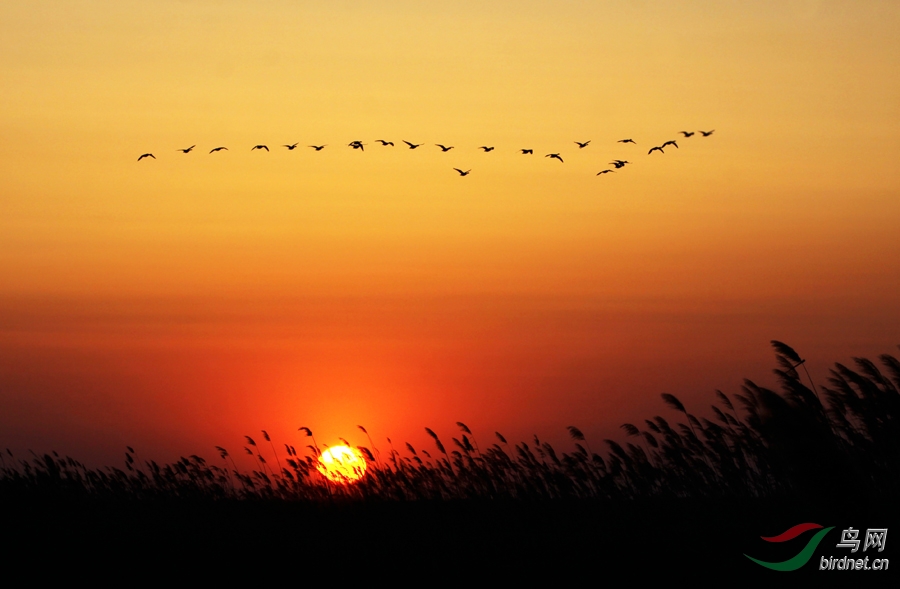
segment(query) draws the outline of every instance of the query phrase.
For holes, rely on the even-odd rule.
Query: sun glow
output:
[[[355,482],[364,476],[366,468],[366,461],[359,451],[344,445],[337,445],[324,450],[320,455],[317,467],[320,473],[335,482],[346,483]]]

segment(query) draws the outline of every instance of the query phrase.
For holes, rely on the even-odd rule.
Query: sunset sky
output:
[[[464,421],[486,445],[498,430],[513,442],[537,435],[568,448],[566,425],[577,425],[600,450],[603,438],[624,436],[618,425],[670,413],[659,393],[673,393],[700,416],[709,416],[714,391],[739,392],[743,377],[773,386],[771,339],[795,346],[820,385],[833,363],[900,352],[900,19],[900,4],[890,1],[816,2],[393,1],[205,0],[151,2],[3,0],[0,11],[0,449],[58,451],[98,464],[118,462],[127,443],[143,458],[215,457],[214,444],[239,452],[245,436],[267,430],[276,443],[308,444],[296,428],[310,426],[319,441],[369,445],[358,424],[382,447],[407,441],[430,449],[425,426],[448,439]],[[597,176],[615,158],[632,162],[616,172]],[[675,138],[679,147],[648,155],[649,148]],[[710,137],[681,137],[682,131],[716,130]],[[425,144],[411,151],[401,141]]]

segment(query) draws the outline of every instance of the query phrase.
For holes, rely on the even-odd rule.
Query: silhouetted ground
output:
[[[290,570],[299,581],[325,570],[340,577],[350,572],[411,579],[422,573],[438,575],[433,582],[451,575],[490,575],[508,579],[526,579],[531,575],[550,574],[558,578],[606,578],[615,572],[633,581],[656,578],[736,581],[751,579],[769,583],[802,578],[831,580],[836,575],[854,575],[853,581],[887,580],[889,572],[860,572],[818,571],[819,556],[850,556],[849,550],[836,548],[841,529],[888,527],[897,521],[894,500],[861,501],[848,496],[843,500],[774,501],[644,500],[615,502],[587,500],[526,502],[477,500],[318,504],[275,501],[177,502],[129,501],[120,503],[27,501],[6,506],[3,529],[8,563],[39,562],[32,575],[80,576],[89,572],[133,574],[142,570],[200,577],[239,574],[280,575]],[[774,536],[804,521],[833,527],[808,564],[794,573],[769,571],[746,559],[745,553],[765,561],[784,561],[799,552],[811,534],[781,545],[766,543],[759,536]],[[890,558],[890,544],[884,553],[871,555]]]

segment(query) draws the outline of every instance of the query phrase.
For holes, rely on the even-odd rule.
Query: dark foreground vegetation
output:
[[[241,473],[225,448],[219,448],[217,464],[195,455],[171,464],[137,463],[130,448],[123,468],[92,469],[57,453],[20,459],[7,452],[0,467],[0,498],[7,516],[4,534],[27,545],[64,554],[75,546],[96,545],[108,550],[163,547],[173,556],[207,549],[221,555],[256,547],[270,557],[343,547],[362,561],[393,558],[438,567],[457,557],[467,564],[545,566],[560,561],[633,566],[636,574],[648,573],[653,562],[683,576],[716,569],[759,574],[742,552],[753,551],[762,558],[774,548],[759,545],[759,535],[775,535],[800,522],[813,521],[826,526],[883,527],[893,522],[900,482],[900,361],[884,354],[878,363],[856,358],[854,367],[835,365],[825,386],[814,385],[799,355],[787,345],[774,341],[780,392],[746,381],[740,393],[729,396],[717,390],[712,419],[698,418],[674,396],[663,394],[663,402],[683,416],[676,424],[658,415],[639,424],[623,424],[623,441],[604,440],[602,450],[592,448],[578,427],[568,428],[576,450],[563,454],[539,439],[511,444],[498,432],[489,441],[477,439],[465,424],[459,423],[460,433],[446,444],[429,429],[434,449],[361,447],[369,466],[365,477],[354,484],[330,482],[316,471],[319,448],[310,430],[302,428],[312,443],[300,452],[287,444],[280,453],[264,432],[268,461],[250,436],[245,451],[254,456],[258,469]]]

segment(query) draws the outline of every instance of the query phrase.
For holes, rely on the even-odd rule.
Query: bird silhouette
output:
[[[522,149],[520,150],[522,154],[533,154],[533,149]]]
[[[563,160],[560,155],[559,153],[550,153],[552,154],[548,154],[544,157],[548,157],[557,159],[562,162],[563,162]]]
[[[632,139],[628,138],[630,139],[625,139],[617,141],[618,142],[625,143],[629,143],[636,144],[636,142]]]
[[[252,150],[250,151],[254,150],[261,149],[259,150],[265,149],[268,153],[269,149],[266,145],[260,145],[262,144],[258,145],[257,145],[250,149]]]
[[[415,149],[424,144],[416,144],[403,140],[409,147],[411,149]]]
[[[614,170],[609,169],[605,169],[597,173],[596,175],[599,175],[608,173],[613,172],[614,174]]]
[[[627,164],[631,163],[632,162],[621,160],[615,160],[609,163],[614,166],[617,170],[623,167]]]
[[[693,132],[681,131],[680,133],[686,138],[690,137],[696,133]]]
[[[453,146],[445,146],[441,144],[434,144],[437,146],[443,151],[441,152],[446,152],[454,148]]]
[[[394,146],[394,143],[389,141],[386,141],[382,139],[377,140],[375,141],[378,142],[382,144],[382,146]]]
[[[327,144],[325,145],[309,145],[309,146],[317,151],[321,151]]]
[[[478,147],[483,150],[486,153],[491,151],[494,150],[494,147],[482,146]]]
[[[216,152],[223,150],[228,150],[228,148],[226,147],[216,147],[218,148],[214,148],[209,152],[210,154]]]
[[[674,145],[677,149],[678,147],[678,146],[675,140],[671,140],[664,143],[663,143],[661,147],[665,148],[663,147],[670,145]]]
[[[155,159],[156,159],[154,155],[151,153],[145,153],[140,156],[137,161],[141,161],[144,158],[149,157]]]
[[[582,149],[588,146],[588,144],[592,141],[588,140],[590,141],[582,142],[575,141],[576,144]]]
[[[703,130],[699,131],[703,137],[707,137],[713,134],[715,130],[705,131],[701,131]]]
[[[180,149],[179,149],[176,151],[180,151],[186,154],[191,152],[196,146],[197,145],[193,145],[188,148]]]
[[[458,168],[452,168],[460,174],[460,176],[464,176],[468,175],[471,171],[471,169],[469,170],[464,171]]]
[[[285,147],[289,150],[293,150],[297,147],[298,143],[293,143],[295,144],[287,145],[289,144],[284,144],[284,148]]]
[[[648,155],[657,150],[661,152],[662,153],[664,153],[664,151],[662,147],[661,146],[657,146],[652,148],[648,151]]]
[[[360,141],[354,141],[347,145],[355,149],[359,149],[363,151],[364,151],[364,144]]]

